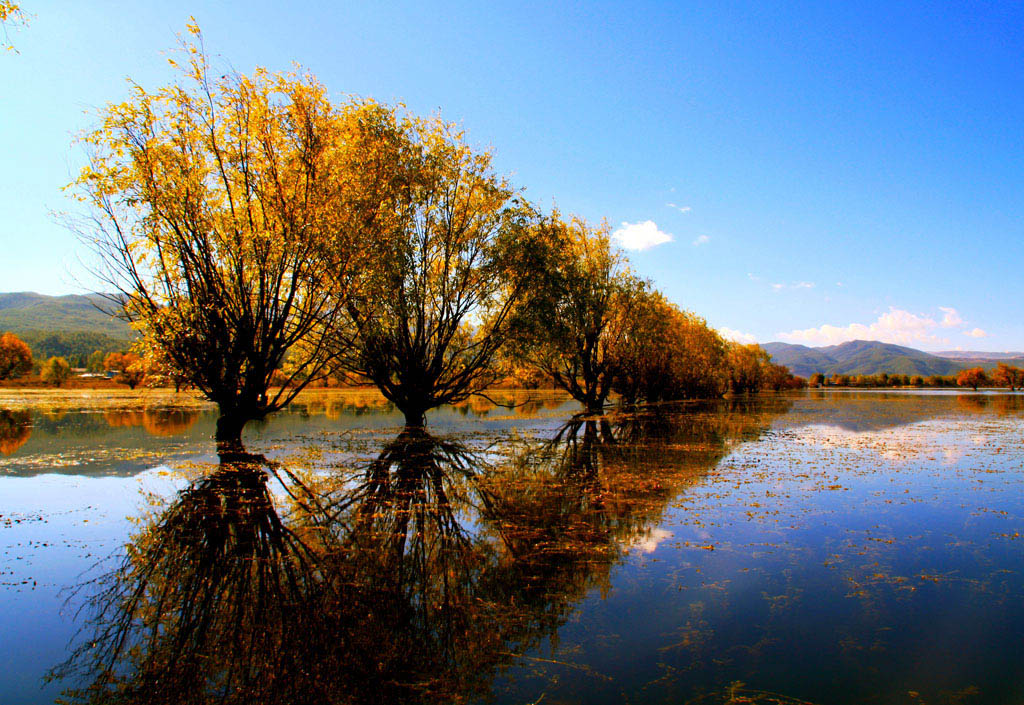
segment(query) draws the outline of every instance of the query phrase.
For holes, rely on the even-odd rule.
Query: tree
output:
[[[339,300],[348,316],[336,329],[337,366],[344,372],[371,380],[403,413],[408,426],[422,426],[429,408],[458,402],[481,392],[503,376],[496,355],[513,333],[541,255],[533,229],[534,212],[519,201],[509,183],[492,172],[490,154],[471,151],[462,135],[440,119],[412,119],[380,105],[369,105],[355,142],[369,144],[356,152],[359,167],[351,169],[360,187],[349,190],[346,211],[362,221],[352,225],[373,264],[362,268],[352,287],[341,286]]]
[[[103,367],[109,372],[117,372],[113,381],[127,385],[133,390],[146,378],[146,367],[141,357],[131,351],[127,353],[109,353],[104,360]]]
[[[61,357],[52,357],[43,363],[40,374],[41,378],[44,383],[50,383],[59,388],[71,375],[71,368],[67,360]]]
[[[203,51],[198,26],[188,25],[194,44],[184,43],[187,59],[179,83],[152,93],[134,84],[130,100],[104,109],[100,126],[81,139],[91,153],[91,162],[74,184],[94,215],[81,231],[99,255],[99,273],[117,293],[126,318],[140,327],[147,342],[220,408],[215,437],[222,443],[239,443],[244,424],[283,407],[326,365],[325,344],[335,317],[327,271],[341,260],[324,261],[322,242],[328,236],[340,244],[338,204],[345,179],[338,167],[347,124],[358,117],[358,105],[342,111],[330,104],[324,88],[311,75],[273,74],[258,68],[252,76],[213,71]],[[302,342],[308,354],[292,375],[298,382],[268,394],[270,380],[290,349]],[[334,285],[345,281],[345,270],[329,272]]]
[[[784,389],[793,388],[795,378],[790,372],[789,368],[783,365],[777,365],[769,362],[765,367],[764,374],[764,387],[776,391],[780,391]]]
[[[720,396],[725,387],[725,341],[698,316],[682,310],[659,293],[645,286],[639,293],[633,307],[626,334],[616,353],[618,371],[612,388],[627,405],[639,400],[650,402],[689,398],[708,398]]]
[[[539,226],[547,242],[552,243],[554,256],[548,259],[545,269],[536,273],[536,297],[531,301],[519,354],[551,377],[557,386],[567,391],[582,404],[587,413],[598,413],[602,411],[620,369],[620,356],[627,341],[636,309],[646,290],[646,284],[630,273],[624,255],[612,247],[608,225],[590,226],[583,219],[575,217],[566,222],[556,212]]]
[[[1007,387],[1012,391],[1023,386],[1024,386],[1024,370],[999,362],[993,374],[991,380],[1000,386]]]
[[[86,366],[87,370],[92,373],[98,373],[104,371],[104,364],[106,356],[102,350],[96,350],[87,357]]]
[[[12,333],[5,333],[0,336],[0,380],[9,379],[23,375],[31,371],[33,364],[31,351],[25,343]]]
[[[729,348],[727,356],[729,373],[730,388],[735,393],[755,392],[760,390],[764,383],[764,377],[767,367],[770,363],[770,355],[757,344],[745,344],[733,343]]]
[[[0,409],[0,454],[9,456],[26,443],[32,432],[32,419],[29,411],[11,411],[4,409]]]
[[[964,387],[971,386],[975,392],[979,387],[989,381],[982,367],[976,367],[961,371],[957,376],[956,381],[957,385]]]
[[[817,388],[823,385],[825,381],[825,377],[821,372],[812,374],[808,381],[809,386]]]

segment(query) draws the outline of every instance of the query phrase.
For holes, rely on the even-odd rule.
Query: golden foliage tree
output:
[[[537,271],[537,293],[532,301],[519,354],[551,377],[557,385],[583,404],[587,413],[599,413],[603,408],[620,368],[620,354],[627,343],[633,319],[646,285],[630,273],[625,256],[611,245],[608,224],[595,227],[576,217],[566,221],[556,213],[537,226],[554,253],[543,271]]]
[[[460,131],[437,118],[419,119],[400,115],[397,110],[369,103],[352,141],[363,146],[351,153],[355,162],[349,170],[356,186],[347,193],[346,217],[358,219],[351,225],[372,264],[360,270],[353,286],[339,288],[347,317],[335,332],[339,367],[346,373],[369,379],[404,413],[408,425],[423,425],[425,411],[443,404],[456,403],[482,391],[502,376],[495,355],[511,335],[540,255],[529,227],[534,213],[518,199],[510,184],[492,171],[490,153],[471,150]]]
[[[983,368],[979,367],[975,367],[961,371],[957,376],[956,380],[957,386],[968,387],[972,387],[973,391],[977,391],[978,387],[989,382],[988,378]]]
[[[18,377],[31,371],[33,362],[31,351],[27,344],[12,333],[5,333],[0,336],[0,380]]]
[[[718,396],[724,391],[726,379],[725,359],[726,343],[703,319],[672,304],[659,292],[645,288],[638,297],[627,332],[617,354],[619,362],[614,389],[626,404],[641,400],[650,402],[689,398],[709,398]]]
[[[104,109],[99,127],[81,138],[92,158],[73,186],[94,215],[81,231],[100,256],[100,274],[117,293],[126,317],[142,329],[147,343],[220,408],[216,438],[225,442],[239,441],[244,423],[283,407],[324,367],[326,337],[335,315],[329,283],[344,282],[347,262],[324,259],[323,241],[344,242],[337,206],[346,181],[342,172],[345,126],[359,108],[340,110],[331,104],[322,85],[309,74],[274,74],[258,68],[251,76],[214,71],[202,49],[198,27],[191,23],[179,82],[152,93],[133,83],[130,100]],[[309,353],[291,376],[295,383],[268,394],[271,379],[290,349],[302,342]]]
[[[61,357],[51,357],[42,364],[41,371],[41,378],[44,383],[52,384],[58,388],[71,376],[71,367],[65,358]]]
[[[727,355],[730,388],[732,392],[737,393],[757,392],[763,388],[767,369],[770,364],[770,355],[757,344],[748,344],[732,343],[729,348]]]
[[[1000,386],[1007,387],[1012,391],[1023,386],[1024,386],[1024,370],[998,362],[992,376],[992,381]]]

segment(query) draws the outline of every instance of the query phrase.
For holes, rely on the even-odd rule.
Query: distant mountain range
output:
[[[0,293],[0,332],[12,332],[28,344],[37,360],[55,356],[66,357],[75,366],[82,366],[89,354],[96,350],[109,352],[125,350],[136,336],[127,323],[110,315],[111,303],[100,295],[80,295],[50,296],[29,292]]]
[[[929,376],[934,375],[953,375],[968,367],[979,366],[989,369],[994,368],[998,362],[1024,367],[1024,355],[1015,358],[1009,353],[950,352],[946,353],[930,353],[906,347],[874,341],[857,340],[826,347],[812,347],[776,342],[761,345],[772,357],[773,362],[787,366],[793,374],[806,377],[819,372],[829,376],[833,374],[860,375],[892,374]]]

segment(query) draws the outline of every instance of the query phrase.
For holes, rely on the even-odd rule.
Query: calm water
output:
[[[1018,644],[1024,628],[1024,396],[1005,394],[812,393],[664,407],[574,421],[575,405],[551,394],[511,411],[482,403],[439,410],[429,417],[429,434],[402,431],[400,416],[369,394],[308,395],[293,408],[246,430],[247,455],[217,458],[210,440],[214,417],[208,409],[79,400],[0,398],[0,516],[0,703],[48,703],[58,699],[113,702],[879,703],[1008,703],[1024,701],[1024,661]]]

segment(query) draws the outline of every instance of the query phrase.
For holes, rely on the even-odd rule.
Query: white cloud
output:
[[[691,212],[692,208],[688,206],[680,206],[674,203],[667,203],[666,206],[677,210],[681,213],[686,213]]]
[[[721,336],[727,340],[747,344],[758,342],[757,341],[754,335],[725,327],[722,327],[717,330]]]
[[[707,243],[711,239],[706,235],[701,235],[693,240],[692,244],[695,246],[699,246]]]
[[[780,333],[779,337],[790,342],[817,345],[830,345],[855,340],[871,340],[904,345],[924,343],[929,344],[949,343],[948,339],[941,338],[934,333],[942,325],[932,317],[924,314],[915,314],[892,306],[888,312],[879,316],[877,320],[869,324],[854,323],[844,326],[823,325],[819,327]]]
[[[657,225],[651,219],[643,222],[630,224],[623,221],[622,227],[614,232],[612,236],[623,248],[631,250],[644,250],[673,240],[672,235],[659,230]]]
[[[963,332],[964,334],[970,337],[975,338],[982,338],[987,337],[987,333],[983,330],[977,327],[972,330]]]
[[[944,314],[941,324],[945,328],[954,327],[964,324],[964,320],[960,317],[956,309],[948,307],[938,307]]]
[[[811,282],[802,281],[788,284],[782,283],[775,283],[769,284],[774,291],[780,291],[784,289],[810,289],[815,287],[815,283]]]

